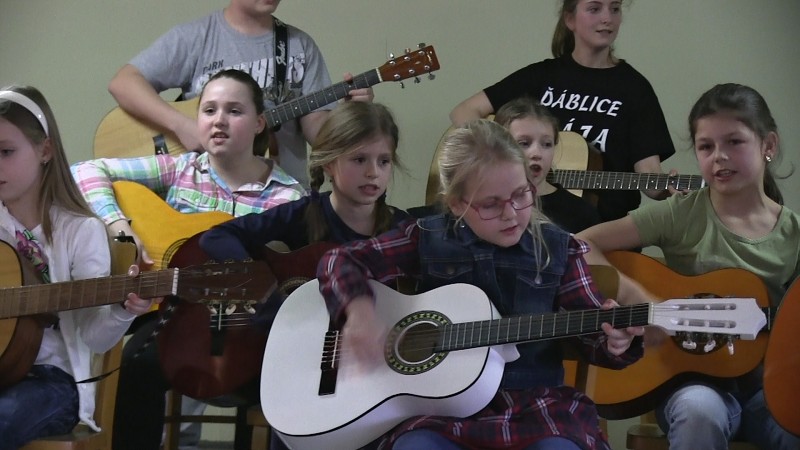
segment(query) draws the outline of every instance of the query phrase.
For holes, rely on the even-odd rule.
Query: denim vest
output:
[[[549,313],[556,310],[555,298],[562,277],[566,270],[569,234],[551,224],[543,224],[542,231],[550,257],[549,265],[537,275],[536,264],[537,252],[530,232],[524,233],[519,243],[509,248],[503,248],[482,240],[462,221],[456,227],[454,218],[447,213],[419,220],[420,232],[419,252],[421,272],[420,291],[424,292],[442,286],[457,283],[468,283],[481,288],[491,300],[502,316]],[[522,389],[538,386],[557,386],[563,384],[564,375],[561,345],[557,339],[516,345],[520,353],[520,358],[506,365],[501,385],[504,389]],[[545,258],[546,253],[542,248],[540,257]]]

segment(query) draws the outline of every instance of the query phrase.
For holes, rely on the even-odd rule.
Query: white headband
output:
[[[6,99],[23,107],[33,114],[38,120],[44,130],[46,135],[49,136],[49,131],[46,119],[42,110],[34,101],[22,94],[14,91],[4,90],[0,92],[0,100]]]

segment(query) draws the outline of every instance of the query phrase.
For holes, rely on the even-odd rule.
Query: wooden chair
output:
[[[84,424],[80,424],[69,434],[53,436],[36,440],[25,445],[19,450],[107,450],[111,449],[115,401],[119,374],[117,370],[120,366],[123,344],[121,339],[114,347],[102,355],[96,355],[93,373],[102,374],[114,372],[96,383],[96,402],[94,420],[101,430],[96,432]],[[111,274],[118,274],[126,273],[128,268],[136,259],[136,248],[134,243],[123,240],[113,239],[110,244],[112,259]]]
[[[166,433],[164,441],[164,450],[178,450],[179,446],[180,427],[182,423],[223,424],[233,424],[235,427],[234,449],[243,449],[246,443],[250,441],[250,426],[247,422],[248,413],[248,408],[244,406],[233,405],[229,407],[236,408],[233,415],[212,414],[194,415],[184,415],[182,412],[182,395],[176,391],[170,390],[168,393],[168,400],[167,405],[168,411],[165,417],[165,429]],[[215,405],[213,406],[228,407],[228,405]]]

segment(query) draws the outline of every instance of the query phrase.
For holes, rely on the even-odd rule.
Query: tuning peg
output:
[[[404,89],[404,83],[402,80],[400,83],[401,89]]]
[[[256,312],[255,308],[249,303],[244,306],[245,311],[249,313],[250,314],[255,314]]]
[[[409,48],[405,48],[404,53],[409,54],[407,53],[411,53],[411,49]]]
[[[697,343],[692,340],[691,336],[687,334],[684,340],[681,345],[684,349],[689,350],[695,350],[697,346]]]
[[[713,336],[709,335],[708,340],[705,345],[703,349],[705,353],[709,353],[710,352],[715,348],[716,348],[717,344]]]
[[[389,59],[394,59],[395,57],[394,53],[390,52],[389,55]]]
[[[229,304],[225,309],[225,315],[230,315],[234,313],[236,309],[236,305],[234,304]]]
[[[419,49],[423,49],[426,45],[423,41],[422,43],[419,43],[418,46]]]
[[[415,78],[414,76],[414,81],[415,85],[416,83],[420,83],[421,81],[419,77],[417,76]]]
[[[214,307],[210,305],[208,305],[209,313],[210,311],[211,315],[215,315],[218,314],[218,310]]]
[[[434,80],[435,79],[435,75],[433,73],[429,73],[428,75],[428,79],[430,80]]]
[[[733,338],[732,336],[728,336],[727,343],[727,349],[730,356],[733,356],[735,351],[734,345]]]

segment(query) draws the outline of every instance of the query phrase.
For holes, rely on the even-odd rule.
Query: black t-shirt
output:
[[[601,222],[599,215],[592,205],[588,202],[556,184],[556,191],[546,195],[540,196],[541,210],[550,220],[561,228],[572,233],[577,233]]]
[[[588,143],[595,146],[603,154],[603,170],[633,172],[634,163],[656,154],[662,161],[675,153],[674,146],[661,108],[652,86],[643,76],[624,61],[611,68],[601,69],[587,68],[576,63],[571,55],[555,59],[549,59],[524,67],[484,90],[495,111],[509,101],[524,95],[529,95],[549,107],[558,119],[563,130],[571,130],[584,136]],[[639,205],[641,198],[639,191],[598,190],[598,210],[603,221],[622,217]]]

